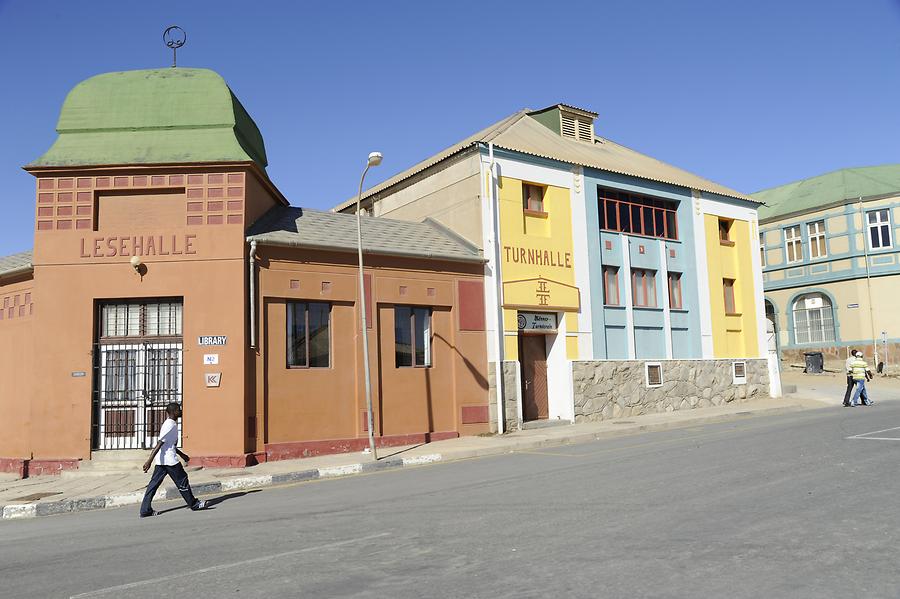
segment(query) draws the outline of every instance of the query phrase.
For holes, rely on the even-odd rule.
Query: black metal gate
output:
[[[181,300],[156,300],[151,302],[105,302],[98,306],[98,336],[94,348],[92,443],[93,449],[142,449],[154,447],[160,427],[165,418],[165,406],[171,402],[182,403],[183,353],[181,313]]]

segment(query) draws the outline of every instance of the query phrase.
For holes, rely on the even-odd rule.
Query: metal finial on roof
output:
[[[186,32],[176,24],[165,29],[163,36],[164,41],[167,47],[171,48],[173,52],[173,61],[172,68],[177,67],[177,49],[181,48],[186,43]]]

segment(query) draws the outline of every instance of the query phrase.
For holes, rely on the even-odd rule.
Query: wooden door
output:
[[[541,335],[520,335],[520,358],[522,370],[523,412],[524,421],[547,419],[549,414],[547,387],[547,374],[545,337]]]

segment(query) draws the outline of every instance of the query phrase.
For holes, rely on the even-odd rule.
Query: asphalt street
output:
[[[900,597],[900,572],[897,561],[900,431],[900,402],[880,402],[871,408],[831,408],[651,433],[578,445],[219,496],[211,510],[193,513],[173,502],[156,503],[163,515],[140,520],[136,507],[0,523],[0,597],[25,597],[439,597],[892,597]]]

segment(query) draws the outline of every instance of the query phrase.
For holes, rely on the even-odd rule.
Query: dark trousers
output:
[[[844,405],[850,405],[850,398],[856,385],[856,384],[851,375],[847,375],[847,384],[843,402]]]
[[[187,474],[182,465],[180,463],[171,466],[165,465],[156,465],[142,501],[140,512],[143,515],[149,515],[152,511],[152,500],[159,487],[167,475],[172,479],[188,506],[193,509],[198,502],[191,490]]]

